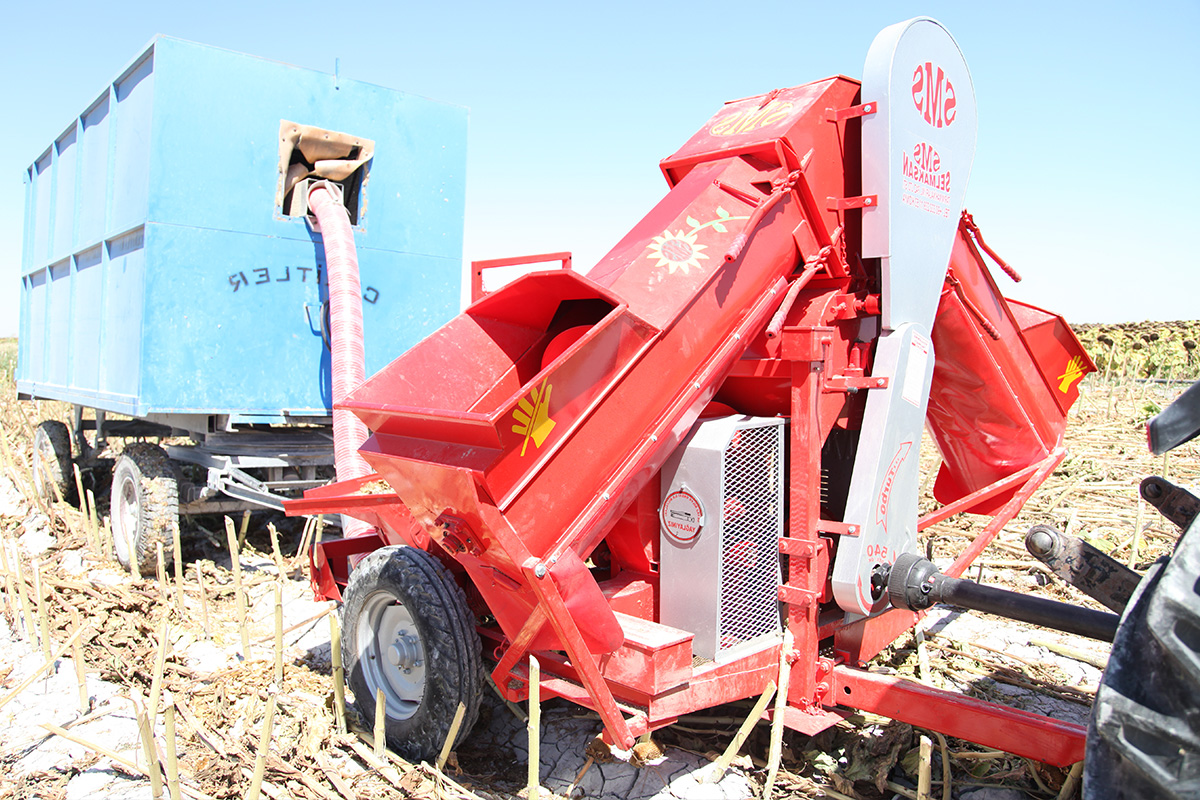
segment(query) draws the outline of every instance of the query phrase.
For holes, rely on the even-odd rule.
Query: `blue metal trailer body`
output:
[[[374,158],[366,165],[356,209],[367,367],[370,375],[455,314],[460,298],[465,172],[466,110],[388,89],[167,37],[156,37],[27,171],[17,388],[25,396],[49,398],[137,417],[228,415],[230,422],[275,422],[330,414],[329,354],[321,339],[324,250],[302,216],[285,216],[279,202],[281,122],[285,120],[374,140]]]

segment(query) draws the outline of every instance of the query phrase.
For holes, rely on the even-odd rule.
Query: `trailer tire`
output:
[[[33,469],[34,489],[40,497],[52,500],[58,495],[68,502],[75,502],[76,493],[72,478],[71,439],[66,425],[59,421],[48,420],[40,422],[34,433],[33,454],[34,460]]]
[[[114,467],[110,498],[111,525],[115,555],[122,566],[129,570],[134,558],[142,575],[153,574],[157,564],[157,544],[162,543],[165,558],[169,564],[174,551],[174,543],[179,526],[178,505],[178,473],[175,465],[161,447],[147,443],[135,443],[127,446],[118,458]]]
[[[1178,800],[1200,796],[1200,580],[1200,525],[1193,524],[1180,540],[1173,555],[1155,564],[1142,580],[1126,607],[1096,699],[1088,732],[1083,789],[1084,800],[1115,800],[1155,798]]]
[[[389,748],[414,762],[435,757],[447,736],[460,701],[467,709],[454,744],[461,742],[477,720],[481,697],[482,673],[480,642],[464,593],[438,559],[412,546],[389,546],[370,553],[354,568],[344,595],[342,640],[347,682],[368,728],[375,726],[376,690],[383,689],[386,706],[386,737]]]

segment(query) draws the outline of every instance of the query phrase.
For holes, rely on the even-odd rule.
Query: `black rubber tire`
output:
[[[167,567],[173,559],[175,537],[179,529],[178,500],[178,470],[161,447],[147,443],[134,443],[127,446],[118,458],[114,467],[110,498],[110,520],[114,544],[114,553],[122,566],[130,570],[131,556],[136,558],[140,574],[144,576],[154,575],[157,565],[157,543],[162,544]]]
[[[34,463],[33,467],[34,487],[39,496],[49,500],[55,499],[56,495],[53,487],[57,487],[59,496],[71,504],[77,501],[72,467],[70,434],[66,425],[59,421],[48,420],[40,422],[34,433]]]
[[[1200,579],[1200,526],[1193,524],[1181,539],[1172,558],[1156,563],[1142,580],[1125,610],[1094,705],[1088,734],[1083,787],[1084,800],[1144,800],[1200,798]]]
[[[344,595],[342,614],[342,649],[348,685],[369,730],[374,727],[376,690],[380,687],[379,671],[389,643],[378,639],[372,608],[383,602],[401,606],[414,622],[420,639],[424,676],[420,700],[403,719],[389,701],[385,726],[387,743],[392,750],[411,761],[432,760],[442,747],[460,702],[467,708],[454,745],[462,742],[475,723],[481,702],[482,676],[480,641],[464,593],[440,561],[420,549],[404,546],[388,546],[370,553],[354,568]]]

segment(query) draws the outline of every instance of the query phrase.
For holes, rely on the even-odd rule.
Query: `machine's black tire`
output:
[[[68,502],[76,502],[76,491],[73,476],[71,453],[71,438],[67,426],[59,421],[48,420],[40,422],[34,433],[33,464],[34,489],[41,497],[52,500],[56,497],[53,487],[57,487],[59,495]]]
[[[178,474],[176,466],[161,447],[147,443],[134,443],[127,446],[118,458],[114,467],[110,498],[111,526],[117,560],[129,570],[132,558],[136,558],[141,575],[154,575],[157,563],[157,544],[162,543],[166,564],[170,564],[174,550],[174,542],[179,525],[178,506]]]
[[[1181,539],[1172,557],[1153,566],[1138,586],[1123,615],[1094,705],[1087,741],[1083,790],[1084,800],[1144,800],[1200,798],[1200,579],[1200,526],[1193,524]]]
[[[391,545],[368,554],[353,570],[345,593],[342,614],[342,649],[348,685],[369,729],[374,726],[376,689],[383,687],[387,701],[386,737],[389,747],[409,760],[431,759],[438,753],[448,733],[460,701],[467,708],[455,744],[463,740],[476,721],[481,699],[482,677],[480,642],[464,593],[438,559],[416,548]],[[387,604],[386,613],[408,614],[417,631],[424,670],[419,699],[406,703],[399,699],[387,676],[397,676],[402,666],[387,667],[385,660],[397,649],[377,633],[387,627],[381,623],[380,604]],[[409,637],[406,646],[411,648],[414,637]]]

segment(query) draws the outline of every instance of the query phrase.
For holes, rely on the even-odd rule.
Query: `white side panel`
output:
[[[920,445],[935,357],[927,330],[910,323],[879,337],[872,376],[889,378],[888,387],[869,391],[844,519],[859,528],[859,536],[841,536],[833,568],[834,600],[846,611],[866,615],[887,605],[886,594],[873,597],[869,580],[874,566],[894,563],[898,554],[916,550]]]
[[[877,206],[863,212],[863,256],[881,258],[883,328],[894,329],[908,321],[930,330],[959,220],[975,149],[977,118],[973,86],[965,60],[950,34],[936,21],[921,16],[883,29],[871,45],[864,68],[861,101],[878,103],[877,113],[862,118],[863,195],[878,195]]]

